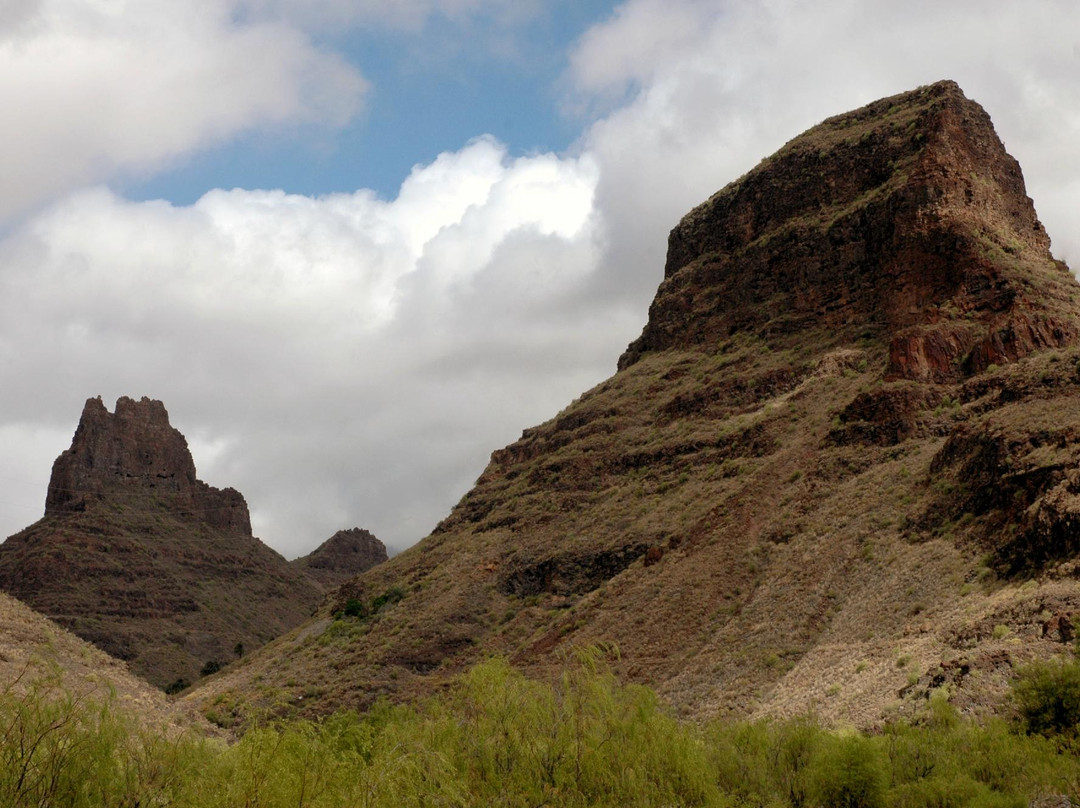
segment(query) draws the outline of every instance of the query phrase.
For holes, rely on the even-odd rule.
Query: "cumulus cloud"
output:
[[[25,497],[42,499],[51,461],[66,445],[87,395],[161,397],[190,441],[201,476],[214,485],[235,485],[250,499],[257,532],[288,555],[305,551],[340,527],[360,524],[400,547],[426,535],[481,471],[488,455],[610,373],[622,347],[639,332],[662,271],[667,232],[686,211],[801,131],[830,115],[941,78],[953,78],[990,112],[1009,150],[1019,159],[1057,255],[1080,264],[1075,202],[1080,192],[1080,46],[1080,6],[1070,0],[914,2],[835,0],[629,0],[582,37],[567,67],[572,107],[592,114],[571,154],[510,157],[506,148],[485,136],[416,167],[392,201],[362,190],[309,199],[279,191],[212,190],[191,207],[129,202],[101,186],[60,195],[74,183],[158,164],[172,155],[251,126],[306,119],[333,124],[354,113],[365,88],[356,70],[314,46],[304,32],[325,25],[419,27],[431,16],[464,20],[511,12],[505,0],[408,0],[399,4],[241,0],[78,2],[73,0],[19,0],[0,9],[0,76],[29,75],[26,87],[0,80],[0,103],[21,113],[0,122],[12,172],[0,181],[0,212],[56,197],[46,209],[10,229],[0,246],[0,434],[8,534],[34,519]],[[190,60],[164,58],[190,47]],[[123,26],[109,9],[127,9]]]
[[[112,3],[82,0],[20,0],[0,12],[0,77],[0,143],[6,168],[0,175],[0,222],[73,188],[117,176],[117,172],[149,172],[180,156],[221,142],[251,128],[287,124],[342,125],[358,112],[368,85],[358,71],[337,55],[318,49],[302,31],[273,21],[236,22],[234,3],[223,0],[116,0]]]
[[[638,323],[634,314],[601,306],[575,317],[563,317],[564,301],[578,297],[597,261],[600,234],[593,207],[596,168],[588,158],[562,159],[549,154],[508,159],[504,146],[487,137],[414,170],[392,202],[363,191],[314,199],[281,192],[211,191],[190,208],[160,202],[130,203],[101,188],[70,196],[10,236],[0,249],[0,345],[7,380],[0,391],[3,413],[11,419],[49,424],[49,438],[69,423],[68,438],[33,458],[21,453],[1,462],[37,468],[41,480],[54,457],[66,444],[84,397],[150,394],[165,401],[175,423],[191,439],[201,477],[244,491],[252,505],[256,529],[285,552],[303,552],[338,528],[363,523],[389,542],[404,545],[424,536],[481,471],[490,452],[609,373],[618,350]]]

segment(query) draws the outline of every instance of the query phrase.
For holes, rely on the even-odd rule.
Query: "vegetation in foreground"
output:
[[[1080,710],[1080,663],[1042,664],[1023,671],[1016,692],[1019,720],[976,723],[960,719],[943,698],[932,698],[921,721],[888,725],[875,734],[827,730],[812,719],[698,726],[675,721],[647,688],[619,685],[591,650],[553,684],[529,680],[496,657],[478,665],[457,681],[453,689],[416,707],[381,705],[364,716],[342,713],[318,723],[299,721],[252,727],[236,744],[148,731],[110,704],[95,702],[60,690],[55,679],[42,679],[21,690],[9,685],[0,695],[0,805],[39,806],[316,808],[346,806],[833,806],[1023,806],[1039,796],[1062,793],[1075,799],[1080,781],[1076,731]]]

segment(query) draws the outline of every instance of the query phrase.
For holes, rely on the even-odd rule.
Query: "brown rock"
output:
[[[193,683],[206,662],[229,662],[239,644],[250,651],[302,621],[321,600],[321,587],[252,535],[247,504],[238,490],[214,488],[196,478],[195,466],[184,436],[171,426],[163,403],[145,398],[138,400],[119,398],[115,413],[109,413],[99,397],[87,401],[71,446],[55,460],[43,519],[0,544],[0,587],[116,657],[129,661],[132,670],[162,688],[180,679]]]
[[[109,413],[99,396],[87,400],[70,448],[64,451],[54,463],[45,506],[46,516],[85,511],[90,503],[113,499],[122,503],[124,498],[154,496],[168,502],[171,509],[221,529],[251,535],[250,517],[243,496],[234,489],[219,490],[197,480],[195,466],[184,436],[170,424],[163,402],[144,397],[138,401],[125,397],[118,398],[115,413]]]
[[[356,527],[346,530],[340,530],[309,554],[293,560],[291,564],[317,581],[323,587],[329,589],[339,585],[374,566],[387,560],[388,556],[385,545],[367,530]]]
[[[1049,240],[1026,193],[1020,168],[998,139],[988,115],[949,80],[829,119],[799,137],[687,215],[671,232],[664,280],[651,307],[648,325],[619,361],[625,369],[647,352],[692,347],[709,351],[734,333],[749,331],[777,347],[791,344],[793,335],[825,331],[836,344],[876,335],[890,344],[886,378],[948,382],[1044,348],[1068,345],[1080,335],[1080,326],[1070,304],[1071,276],[1049,253]]]

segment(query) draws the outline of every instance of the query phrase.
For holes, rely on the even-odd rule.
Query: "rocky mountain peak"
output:
[[[0,588],[131,666],[132,670],[157,686],[179,688],[297,625],[323,597],[322,586],[252,535],[247,503],[235,488],[217,489],[199,480],[185,437],[172,426],[162,401],[121,397],[111,414],[99,397],[87,400],[71,444],[55,461],[43,518],[0,543]]]
[[[1071,296],[1075,291],[1067,267],[1051,258],[1049,240],[1026,193],[1020,166],[1005,150],[987,113],[952,81],[942,81],[829,119],[804,133],[686,215],[670,234],[665,274],[643,332],[619,361],[625,369],[649,351],[696,347],[710,350],[737,333],[750,333],[777,348],[813,340],[825,346],[870,338],[888,345],[888,378],[951,382],[993,365],[1011,362],[1039,348],[1064,346],[1080,334]]]
[[[163,402],[144,397],[137,401],[125,396],[117,400],[114,414],[110,413],[100,397],[87,399],[71,445],[54,462],[45,508],[47,516],[85,510],[90,502],[112,497],[134,506],[140,498],[153,497],[166,502],[171,509],[219,528],[235,530],[251,535],[250,518],[244,497],[232,488],[218,490],[197,479],[195,466],[184,435],[170,425],[168,414]]]
[[[301,569],[325,587],[329,588],[339,585],[374,566],[387,560],[388,556],[385,545],[369,531],[358,527],[338,531],[308,555],[294,560],[292,564]]]
[[[493,455],[475,485],[426,539],[340,588],[306,628],[254,657],[196,697],[206,706],[246,701],[270,708],[285,694],[310,715],[437,691],[453,673],[492,652],[544,677],[581,647],[617,646],[616,674],[654,686],[680,715],[806,715],[867,726],[924,713],[931,693],[974,715],[998,708],[1015,665],[1066,653],[1080,609],[1080,349],[1080,286],[1052,256],[1016,163],[1004,150],[985,112],[946,81],[827,120],[689,213],[671,234],[667,267],[643,333],[623,357],[619,371]]]

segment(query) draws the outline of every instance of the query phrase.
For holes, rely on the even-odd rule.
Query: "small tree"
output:
[[[169,695],[173,695],[186,689],[190,684],[187,680],[182,677],[180,677],[170,684],[165,689],[165,693]]]
[[[834,739],[815,761],[813,782],[818,804],[832,808],[878,808],[885,804],[885,773],[883,764],[871,740],[857,735],[853,735]]]

